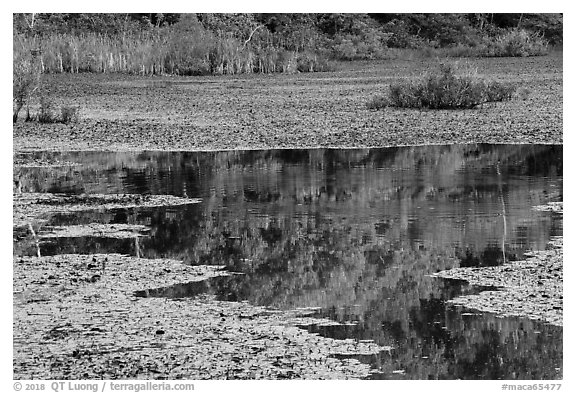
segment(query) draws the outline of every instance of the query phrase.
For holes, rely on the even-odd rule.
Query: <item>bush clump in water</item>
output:
[[[482,79],[477,75],[477,71],[469,67],[461,73],[455,64],[441,64],[438,72],[427,73],[421,80],[397,83],[390,85],[388,96],[375,96],[367,104],[368,109],[378,109],[387,107],[408,108],[451,109],[470,109],[489,102],[499,102],[511,99],[515,89],[512,85],[494,81],[487,81]]]

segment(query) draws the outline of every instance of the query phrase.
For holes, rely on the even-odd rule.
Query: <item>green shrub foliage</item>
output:
[[[386,107],[410,108],[447,109],[469,109],[488,102],[498,102],[512,99],[515,88],[511,85],[495,81],[487,81],[480,78],[472,68],[459,69],[454,63],[449,64],[440,64],[439,69],[435,72],[428,73],[418,80],[397,83],[390,85],[388,96],[378,96],[371,99],[367,104],[368,109],[378,109]]]

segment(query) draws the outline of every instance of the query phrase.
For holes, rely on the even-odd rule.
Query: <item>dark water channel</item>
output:
[[[136,241],[92,238],[63,238],[41,244],[42,254],[116,252],[151,258],[170,257],[192,264],[217,264],[242,274],[164,288],[145,288],[136,295],[178,298],[209,294],[226,301],[242,301],[282,309],[315,307],[318,315],[342,323],[334,326],[307,326],[302,328],[327,337],[369,340],[395,348],[391,351],[359,358],[380,370],[371,378],[394,379],[551,379],[562,378],[563,329],[521,318],[503,318],[447,305],[445,300],[486,289],[470,286],[461,281],[430,278],[430,273],[461,266],[492,266],[522,258],[526,251],[544,249],[552,236],[563,235],[562,217],[554,213],[537,211],[532,207],[562,200],[562,146],[528,145],[463,145],[351,150],[287,150],[226,152],[62,153],[37,153],[20,157],[48,161],[69,161],[82,164],[74,167],[18,169],[26,192],[170,194],[203,199],[201,204],[149,209],[134,209],[54,215],[49,225],[68,225],[94,222],[144,224],[151,227],[150,236]],[[34,249],[16,243],[15,253],[34,255]]]

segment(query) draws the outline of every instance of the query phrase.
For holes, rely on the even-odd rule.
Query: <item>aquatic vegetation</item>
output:
[[[227,274],[221,267],[184,265],[179,261],[163,259],[151,260],[112,254],[92,255],[60,255],[52,257],[14,257],[14,376],[18,379],[50,378],[67,379],[91,379],[95,378],[120,379],[138,378],[197,379],[337,379],[360,378],[368,375],[371,367],[354,359],[335,359],[334,354],[373,354],[390,349],[371,343],[361,343],[354,340],[335,340],[308,333],[294,326],[300,319],[300,311],[282,312],[242,303],[217,302],[209,299],[170,301],[154,298],[136,298],[133,294],[136,290],[182,282],[196,281]]]
[[[78,237],[98,237],[122,239],[126,238],[130,239],[145,236],[145,233],[151,229],[145,225],[131,224],[103,224],[89,223],[91,224],[79,225],[57,226],[44,227],[41,233],[39,233],[39,238]]]
[[[74,212],[90,210],[107,210],[121,208],[146,207],[163,206],[199,203],[200,200],[196,198],[184,198],[168,195],[97,194],[87,195],[75,195],[40,193],[20,193],[14,194],[13,215],[13,225],[16,227],[26,225],[31,222],[40,222],[45,221],[47,215],[62,212]]]
[[[562,326],[563,322],[563,241],[561,237],[551,241],[551,249],[527,253],[528,259],[521,261],[515,261],[496,267],[470,268],[457,268],[433,274],[434,277],[466,280],[475,285],[499,287],[498,291],[484,291],[479,294],[460,297],[450,300],[451,303],[477,309],[484,312],[491,312],[506,316],[524,316],[545,321],[552,324]]]

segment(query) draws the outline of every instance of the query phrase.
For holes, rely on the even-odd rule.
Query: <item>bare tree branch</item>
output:
[[[244,43],[243,48],[243,50],[252,38],[255,32],[262,27],[263,27],[263,25],[259,25],[252,31],[248,38]]]
[[[35,22],[35,13],[31,13],[30,16],[30,21],[27,19],[25,13],[24,15],[24,19],[26,22],[30,30],[33,30]]]

